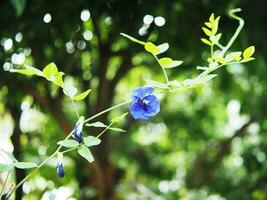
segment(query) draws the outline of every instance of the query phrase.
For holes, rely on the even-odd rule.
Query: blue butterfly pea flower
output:
[[[135,89],[132,94],[132,101],[130,107],[130,112],[134,119],[141,120],[147,120],[152,117],[158,114],[160,110],[160,102],[158,98],[153,94],[154,92],[154,88],[150,87],[142,87]]]
[[[57,165],[56,170],[57,168],[57,174],[59,178],[63,178],[65,174],[63,163],[63,155],[62,153],[58,153],[57,156]]]
[[[80,143],[82,142],[83,138],[83,131],[82,133],[83,129],[84,117],[80,117],[80,118],[76,124],[74,130],[73,135],[76,141]]]

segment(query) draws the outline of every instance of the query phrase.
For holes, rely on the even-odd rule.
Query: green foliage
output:
[[[92,155],[90,150],[84,145],[81,145],[78,149],[78,151],[79,155],[80,155],[84,158],[89,162],[90,162],[90,163],[94,161],[94,159],[93,155]]]
[[[84,142],[87,147],[95,146],[100,144],[101,142],[102,141],[98,138],[93,136],[88,136],[84,138]]]
[[[262,31],[264,15],[265,2],[259,6],[256,2],[246,0],[238,3],[246,10],[243,14],[248,32],[244,31],[241,39],[235,39],[234,46],[227,49],[227,40],[233,32],[233,24],[226,20],[218,20],[217,27],[211,25],[219,17],[212,15],[203,28],[208,30],[203,33],[200,24],[202,16],[208,16],[207,8],[225,16],[222,12],[234,4],[230,0],[220,4],[212,2],[186,1],[172,2],[166,7],[165,3],[143,2],[137,4],[126,1],[118,1],[103,4],[99,1],[92,2],[89,8],[92,17],[87,22],[79,21],[81,9],[89,7],[86,2],[60,4],[56,3],[49,4],[49,10],[44,11],[48,4],[41,1],[34,5],[27,5],[27,11],[19,18],[10,19],[7,9],[3,6],[3,21],[8,18],[10,23],[2,23],[3,41],[5,36],[13,39],[13,48],[5,53],[2,47],[1,53],[3,62],[9,62],[12,54],[22,52],[27,47],[31,48],[32,55],[26,56],[26,63],[40,66],[54,59],[63,72],[48,78],[51,85],[47,85],[39,77],[28,80],[3,73],[0,79],[0,112],[7,113],[16,106],[18,110],[26,104],[20,97],[30,95],[30,110],[41,112],[49,121],[32,132],[21,131],[20,138],[23,151],[19,160],[23,158],[41,161],[45,157],[53,152],[57,147],[56,143],[66,136],[64,132],[73,128],[76,119],[75,110],[86,116],[127,98],[134,87],[146,84],[156,88],[161,96],[161,113],[159,117],[146,123],[132,122],[130,117],[119,124],[130,133],[126,135],[108,134],[96,148],[105,148],[109,155],[94,154],[95,159],[104,160],[105,166],[99,165],[104,174],[111,169],[108,177],[102,177],[87,168],[77,153],[68,154],[72,147],[64,148],[64,163],[67,176],[59,183],[73,192],[70,198],[86,198],[95,199],[99,193],[107,198],[97,186],[88,184],[98,180],[100,185],[107,186],[106,190],[119,199],[135,198],[140,199],[227,199],[231,200],[244,199],[264,199],[266,195],[265,187],[266,179],[265,139],[266,125],[265,100],[266,82],[264,77],[265,71],[265,56],[261,57],[259,51],[264,52],[264,36],[266,31]],[[118,37],[118,32],[125,31],[134,34],[142,25],[142,18],[147,12],[147,5],[152,10],[147,14],[162,13],[167,22],[165,27],[157,27],[153,21],[145,36],[140,36],[141,41],[127,35],[130,40],[144,46],[149,40],[158,49],[158,53],[152,52],[137,53],[141,49],[128,44],[126,40]],[[32,192],[23,198],[38,199],[47,198],[52,181],[58,183],[52,160],[26,182]],[[179,68],[173,70],[165,68],[164,63],[159,63],[166,72],[168,80],[161,75],[152,60],[154,55],[159,60],[166,58],[174,60],[183,58],[184,62]],[[63,88],[68,78],[73,79],[67,97],[73,100],[90,87],[93,91],[85,102],[77,102],[76,107],[64,97],[59,89]],[[237,127],[228,125],[228,121],[235,122],[241,126],[244,115],[252,118],[257,123],[246,128],[245,133],[239,132]],[[103,129],[112,130],[118,129],[100,122],[89,122],[85,124],[91,134]],[[35,68],[31,68],[26,65],[14,66],[27,76],[43,76],[43,72]],[[253,41],[258,49],[255,56],[241,50]],[[232,101],[237,101],[240,105],[240,113],[231,115],[227,113],[237,109],[230,106]],[[53,16],[50,24],[43,23],[42,18],[47,11]],[[120,112],[113,111],[109,117],[102,116],[98,119],[106,123]],[[258,58],[251,67],[244,67],[244,62],[253,59],[252,56]],[[19,30],[23,35],[22,42],[16,42],[13,38]],[[215,81],[211,82],[216,76],[216,69],[228,65]],[[73,44],[74,49],[72,53],[66,51],[67,42]],[[90,41],[84,40],[83,34],[90,32],[93,36]],[[207,50],[203,50],[199,41],[200,36],[207,46]],[[105,66],[113,74],[106,80]],[[204,75],[196,76],[195,65]],[[36,125],[37,118],[29,120],[29,125]],[[77,48],[80,43],[85,41],[86,45],[84,49]],[[42,182],[43,187],[35,187],[38,180]],[[114,56],[122,62],[114,64]],[[95,31],[92,18],[99,29]],[[84,136],[84,146],[87,140],[90,136]],[[11,83],[6,84],[6,79],[11,79]],[[210,87],[201,87],[208,82]],[[164,41],[168,41],[172,48],[166,43],[160,44]],[[37,91],[32,97],[31,90]],[[27,175],[34,170],[26,170]],[[191,8],[188,13],[185,8]],[[58,191],[62,193],[58,184]],[[2,4],[8,7],[7,2]],[[169,55],[160,55],[165,52]],[[239,133],[236,137],[235,130]]]
[[[30,162],[15,162],[14,165],[16,168],[23,169],[27,169],[34,168],[38,167],[36,163]]]
[[[63,146],[63,147],[72,148],[80,146],[79,145],[79,143],[77,141],[70,139],[66,140],[63,140],[58,142],[57,144]]]

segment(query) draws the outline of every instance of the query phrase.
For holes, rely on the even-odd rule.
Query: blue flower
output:
[[[83,130],[84,117],[80,117],[80,118],[76,124],[75,128],[74,129],[73,135],[76,141],[80,143],[82,142],[83,138],[83,134],[82,130]]]
[[[57,156],[57,165],[56,170],[57,168],[57,174],[59,178],[63,178],[65,174],[64,170],[63,161],[63,155],[62,153],[58,153]]]
[[[141,120],[147,120],[152,117],[159,113],[160,109],[160,102],[158,98],[153,94],[154,92],[154,88],[150,87],[142,87],[135,89],[132,94],[132,101],[130,107],[130,112],[134,119]]]

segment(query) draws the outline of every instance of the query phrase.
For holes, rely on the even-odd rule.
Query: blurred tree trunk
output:
[[[11,114],[14,120],[14,131],[12,136],[11,139],[14,149],[14,151],[13,153],[16,159],[21,160],[22,160],[22,146],[20,141],[20,137],[21,133],[19,125],[21,111],[17,105],[21,105],[19,103],[16,105],[12,105],[14,106],[9,107]],[[15,168],[15,172],[16,178],[15,182],[16,184],[18,183],[25,178],[26,174],[25,170]],[[21,200],[23,197],[23,189],[24,188],[20,187],[16,190],[16,193],[15,200]],[[8,98],[12,98],[11,95],[12,97],[12,92],[8,94],[11,94]]]

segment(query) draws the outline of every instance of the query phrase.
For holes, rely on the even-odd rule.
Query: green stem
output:
[[[76,104],[73,100],[74,99],[70,98],[75,110],[77,118],[78,118],[79,120],[80,116],[78,112]]]
[[[200,74],[198,75],[196,79],[197,79],[209,74],[210,73],[222,67],[222,66],[234,64],[238,64],[240,62],[230,62],[232,63],[227,63],[219,65],[215,67],[209,68]]]
[[[62,143],[56,150],[56,151],[47,158],[40,164],[39,163],[38,167],[29,174],[21,181],[14,187],[7,198],[8,199],[22,184],[32,176],[48,161],[52,158],[60,151],[63,146],[63,141]],[[87,119],[83,122],[85,123],[99,116],[112,110],[127,104],[131,102],[131,100],[129,100],[124,102],[109,108]],[[73,129],[64,140],[65,141],[69,139],[72,135],[74,131]],[[71,150],[75,150],[74,149],[70,149],[70,150],[63,151],[62,153],[65,153]]]
[[[2,189],[0,193],[0,196],[1,198],[4,191],[6,185],[10,172],[11,171],[8,171],[3,185]]]
[[[67,153],[74,150],[78,149],[79,145],[78,147],[74,147],[61,152],[63,154]]]
[[[60,151],[63,146],[62,147],[63,142],[56,150],[56,151],[47,158],[40,164],[39,164],[37,168],[35,169],[29,174],[21,181],[14,187],[7,198],[8,199],[22,184],[37,172],[43,165],[53,157]],[[65,141],[69,139],[72,135],[74,131],[73,129],[64,140]]]
[[[98,138],[106,132],[113,124],[113,123],[114,122],[110,123],[110,125],[106,127],[103,131],[96,136]]]
[[[167,84],[169,83],[169,81],[165,68],[160,64],[159,60],[156,55],[153,54],[154,58],[156,59],[162,70],[164,74],[165,79]]]
[[[114,106],[102,111],[103,112],[100,112],[95,115],[91,117],[86,119],[84,122],[85,123],[90,121],[105,113],[106,113],[112,110],[127,104],[131,102],[131,100],[127,100],[129,101],[126,101],[117,105]]]
[[[229,13],[230,17],[231,17],[239,21],[239,25],[236,31],[228,43],[222,50],[222,55],[224,55],[228,49],[232,46],[233,43],[236,39],[244,25],[244,20],[236,15],[235,14],[236,12],[240,12],[242,10],[239,8],[235,8],[237,9],[233,9],[229,11]]]

